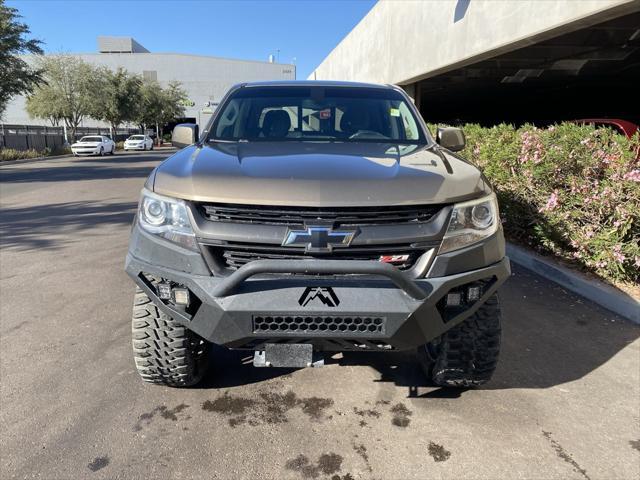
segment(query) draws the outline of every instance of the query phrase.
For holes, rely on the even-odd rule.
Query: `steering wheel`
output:
[[[378,132],[369,130],[360,130],[350,136],[349,135],[349,139],[369,138],[372,139],[386,139],[390,138]]]

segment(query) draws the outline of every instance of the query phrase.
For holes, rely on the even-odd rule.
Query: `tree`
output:
[[[144,81],[141,87],[140,96],[140,103],[137,116],[136,121],[143,130],[149,125],[155,125],[162,116],[163,100],[163,91],[160,85],[155,81]]]
[[[76,57],[66,55],[46,56],[39,61],[39,66],[43,72],[44,84],[37,87],[27,99],[27,112],[34,117],[47,119],[55,123],[62,120],[71,131],[71,139],[75,140],[77,128],[85,117],[90,115],[95,102],[94,98],[98,89],[97,71],[95,67]]]
[[[16,9],[5,5],[4,0],[0,0],[0,118],[4,112],[9,101],[14,95],[26,94],[32,91],[34,87],[40,83],[42,79],[40,71],[29,66],[19,55],[28,54],[42,54],[41,44],[39,40],[24,38],[30,31],[27,25],[18,21],[21,17]]]
[[[164,92],[164,105],[163,112],[164,116],[162,124],[177,118],[183,117],[185,112],[185,105],[188,99],[187,94],[179,82],[170,82]]]
[[[103,67],[100,70],[100,77],[98,93],[93,104],[91,116],[96,119],[108,122],[115,136],[118,126],[125,122],[134,121],[139,117],[140,101],[140,94],[142,83],[139,77],[131,74],[122,68],[118,68],[115,72]]]
[[[161,138],[162,132],[162,126],[166,123],[177,118],[184,116],[184,105],[187,98],[186,92],[182,88],[180,82],[171,82],[165,90],[155,81],[143,83],[140,96],[141,100],[140,108],[138,112],[137,121],[143,129],[148,125],[155,125],[158,138]]]
[[[63,102],[59,101],[56,89],[45,84],[39,87],[37,95],[33,95],[27,98],[26,109],[27,113],[33,118],[40,118],[48,120],[54,126],[58,126],[64,117],[64,113]]]

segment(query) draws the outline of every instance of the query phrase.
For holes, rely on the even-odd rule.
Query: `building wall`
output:
[[[415,0],[394,1],[380,0],[363,19],[341,42],[310,75],[308,79],[361,81],[379,83],[406,84],[432,76],[540,41],[578,28],[607,20],[638,7],[638,0],[433,0],[429,1]]]
[[[133,73],[150,78],[155,78],[163,87],[172,81],[179,81],[187,92],[188,98],[196,104],[192,107],[186,107],[184,116],[194,118],[201,123],[205,123],[212,115],[203,112],[205,102],[218,103],[231,86],[237,83],[266,80],[288,80],[295,79],[295,66],[291,65],[263,62],[238,60],[182,54],[164,53],[97,53],[95,54],[78,54],[77,56],[94,65],[104,65],[114,70],[121,67]],[[30,119],[25,109],[25,97],[15,97],[9,104],[2,121],[7,124],[45,124],[44,119]],[[84,121],[83,126],[105,126],[100,122],[89,119]]]

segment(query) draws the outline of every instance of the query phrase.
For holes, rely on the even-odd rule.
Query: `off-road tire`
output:
[[[132,339],[135,365],[140,376],[145,382],[175,387],[187,387],[197,384],[205,374],[208,366],[210,353],[210,344],[194,333],[179,324],[160,310],[140,288],[136,287],[132,319]]]
[[[501,313],[498,297],[495,293],[473,315],[438,338],[418,348],[418,356],[420,364],[428,378],[436,385],[446,387],[460,387],[464,388],[480,386],[490,380],[497,365],[500,349],[501,327]]]

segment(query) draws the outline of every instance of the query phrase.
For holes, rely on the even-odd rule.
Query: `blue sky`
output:
[[[296,57],[297,79],[305,79],[350,30],[361,20],[376,2],[375,0],[262,0],[213,1],[155,0],[141,1],[29,0],[6,0],[7,5],[17,8],[30,28],[33,36],[45,42],[45,52],[95,52],[97,35],[132,36],[150,51],[187,53],[256,60],[265,60],[279,49],[279,61],[289,63]]]

